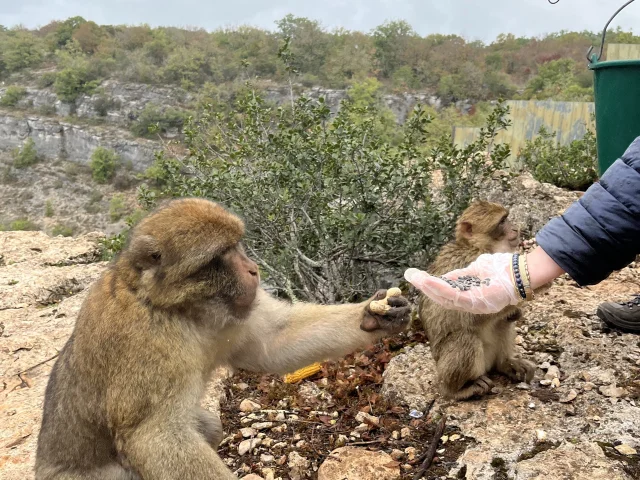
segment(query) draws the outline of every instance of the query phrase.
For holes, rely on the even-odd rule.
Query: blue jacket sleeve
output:
[[[621,269],[633,261],[640,252],[640,137],[638,137],[621,157],[607,170],[598,183],[593,184],[578,201],[571,205],[562,216],[553,219],[543,227],[536,237],[537,242],[552,259],[580,285],[596,284],[610,275],[613,271]]]

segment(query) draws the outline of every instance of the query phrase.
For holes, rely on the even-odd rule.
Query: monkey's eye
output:
[[[157,262],[158,261],[161,259],[161,254],[159,252],[155,252],[151,254],[151,258],[155,261]]]

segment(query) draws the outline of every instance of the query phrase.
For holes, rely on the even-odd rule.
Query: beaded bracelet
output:
[[[512,266],[513,278],[515,279],[515,283],[516,289],[518,293],[522,300],[526,300],[527,295],[521,275],[519,264],[519,260],[520,254],[514,254],[512,258]]]
[[[526,295],[526,300],[528,301],[533,300],[534,296],[533,289],[531,288],[531,284],[526,256],[527,255],[519,255],[519,269],[521,273],[523,278],[523,282]]]
[[[533,291],[531,285],[526,258],[517,253],[512,256],[512,266],[511,271],[515,289],[522,300],[532,300],[534,297]]]

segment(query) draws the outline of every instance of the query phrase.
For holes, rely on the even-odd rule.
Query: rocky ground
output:
[[[137,206],[135,199],[136,174],[123,167],[119,169],[113,182],[106,185],[98,184],[92,180],[89,168],[72,162],[44,160],[34,165],[20,169],[11,166],[12,161],[8,152],[0,152],[0,230],[3,224],[8,228],[14,220],[29,220],[35,228],[51,234],[62,232],[66,235],[79,235],[94,231],[104,232],[108,236],[119,232],[124,228],[126,216],[134,212]]]
[[[559,279],[550,291],[525,307],[525,318],[519,324],[518,351],[540,366],[532,385],[515,385],[495,375],[496,388],[487,398],[459,403],[444,402],[438,394],[430,350],[418,328],[335,362],[326,362],[319,373],[297,384],[285,384],[281,377],[219,371],[203,403],[209,410],[220,411],[227,436],[218,450],[230,467],[244,478],[374,479],[412,478],[420,471],[424,455],[433,446],[435,457],[423,478],[510,479],[640,479],[640,387],[640,337],[605,329],[594,313],[601,301],[624,299],[640,291],[640,267],[636,262],[599,285],[580,289],[571,279]],[[97,245],[101,234],[86,234],[76,238],[50,237],[40,232],[0,232],[0,477],[7,480],[31,479],[45,385],[55,356],[68,337],[87,288],[105,268]],[[525,197],[527,179],[513,182],[519,193],[494,189],[492,195],[508,204],[515,198],[531,207],[513,215],[526,215],[532,227],[562,210],[576,195],[531,186],[537,195],[546,192],[546,207]]]

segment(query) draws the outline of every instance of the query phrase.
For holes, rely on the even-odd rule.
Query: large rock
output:
[[[160,148],[158,144],[152,141],[133,137],[128,131],[106,126],[96,127],[83,126],[62,121],[57,119],[31,114],[24,116],[9,111],[0,112],[0,150],[9,150],[22,146],[27,138],[31,138],[34,142],[37,152],[42,158],[51,160],[62,159],[84,165],[89,165],[93,151],[99,146],[114,150],[125,163],[130,163],[135,170],[142,171],[151,165],[154,160],[154,151]]]
[[[354,480],[393,480],[400,477],[400,470],[397,462],[394,461],[390,455],[381,451],[373,452],[363,448],[351,447],[342,447],[333,451],[320,467],[318,473],[318,480],[341,480],[345,479]]]

